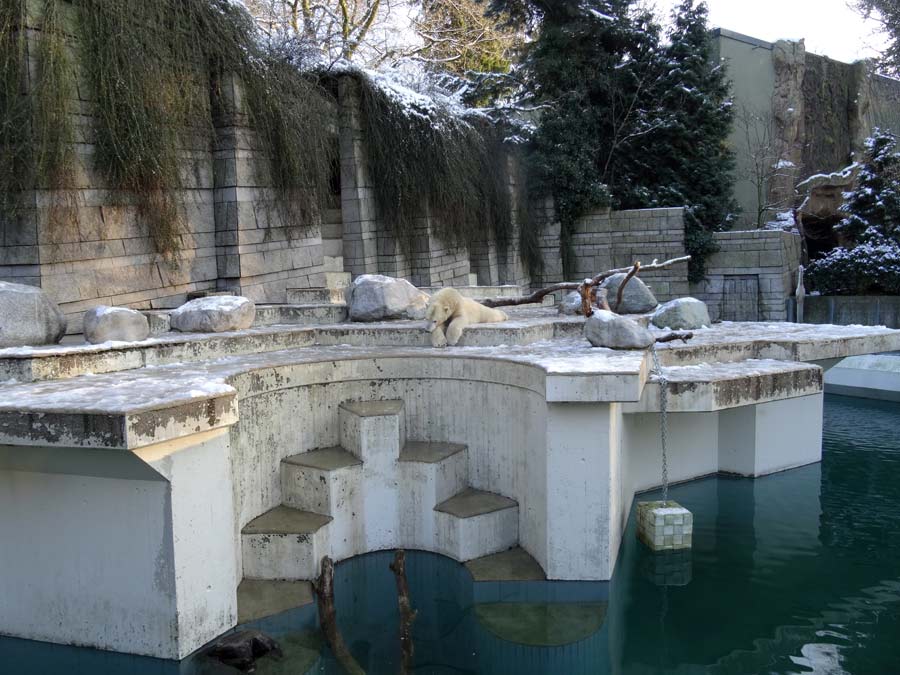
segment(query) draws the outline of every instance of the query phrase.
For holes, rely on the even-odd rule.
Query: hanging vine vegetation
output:
[[[93,106],[95,164],[113,188],[121,191],[136,204],[158,252],[173,253],[180,246],[184,176],[189,172],[190,151],[210,152],[214,139],[213,112],[226,104],[217,85],[224,76],[235,76],[243,88],[242,102],[257,138],[257,184],[274,187],[273,202],[287,227],[313,225],[329,194],[328,179],[334,153],[328,96],[317,84],[267,50],[250,14],[232,0],[44,0],[37,81],[33,87],[23,88],[25,37],[18,29],[25,11],[25,0],[2,0],[2,61],[0,65],[3,124],[0,142],[14,162],[7,163],[0,178],[4,203],[34,185],[60,190],[70,178],[73,154],[70,103],[74,98],[66,35],[59,24],[62,5],[75,13],[73,40],[78,48],[75,70],[84,77]],[[30,172],[15,171],[10,164],[28,164]]]
[[[464,246],[491,238],[501,246],[507,245],[512,227],[502,131],[485,119],[464,120],[429,102],[402,96],[374,82],[365,74],[357,74],[360,90],[363,128],[376,201],[381,219],[390,229],[406,258],[413,259],[418,232],[417,221],[428,212],[432,217],[433,232],[442,241],[452,246]]]
[[[211,140],[213,127],[210,100],[210,76],[235,75],[243,85],[251,126],[256,130],[267,165],[262,167],[260,184],[270,183],[278,192],[277,202],[288,225],[301,226],[318,212],[326,199],[333,146],[329,141],[328,108],[323,92],[286,63],[281,63],[260,45],[256,24],[245,10],[228,0],[80,0],[85,63],[96,99],[98,160],[114,184],[136,195],[142,211],[148,218],[158,250],[172,251],[180,225],[177,202],[181,181],[183,147],[192,147],[199,132]]]
[[[20,193],[31,185],[33,159],[34,155],[31,139],[32,100],[22,95],[25,85],[26,42],[24,26],[25,7],[21,0],[1,0],[0,5],[0,116],[0,151],[4,160],[0,163],[0,198],[4,217],[14,218],[18,210]]]

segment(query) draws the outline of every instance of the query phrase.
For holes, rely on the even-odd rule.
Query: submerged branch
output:
[[[413,671],[414,665],[414,645],[412,637],[412,625],[418,613],[411,606],[408,582],[405,569],[405,552],[402,548],[396,551],[394,560],[390,567],[395,575],[397,587],[400,618],[400,639],[402,659],[401,666],[401,675],[407,675]]]
[[[348,675],[365,675],[365,671],[354,658],[345,643],[337,625],[333,583],[334,575],[334,563],[330,557],[326,556],[322,559],[320,574],[313,585],[317,598],[317,603],[321,626],[322,630],[335,657]]]

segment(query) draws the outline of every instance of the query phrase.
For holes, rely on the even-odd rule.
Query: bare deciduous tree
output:
[[[746,166],[739,166],[737,177],[751,183],[755,189],[755,223],[757,227],[762,227],[773,213],[790,209],[793,205],[793,196],[790,190],[772,188],[793,180],[799,167],[790,160],[790,149],[787,143],[778,132],[773,115],[767,110],[760,110],[746,104],[740,104],[735,119],[735,126],[740,138],[739,143],[743,146],[739,155],[743,154],[746,158]]]

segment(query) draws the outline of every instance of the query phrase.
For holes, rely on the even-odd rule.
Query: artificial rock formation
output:
[[[67,320],[55,303],[38,287],[0,281],[0,348],[24,346],[35,346],[58,343],[64,335],[67,327]]]
[[[585,323],[584,332],[585,338],[595,347],[604,347],[614,349],[646,349],[655,343],[656,339],[652,333],[631,319],[620,316],[610,311],[604,310],[595,310]]]
[[[243,296],[210,296],[189,301],[171,312],[170,316],[171,328],[181,332],[220,332],[242,330],[250,327],[255,317],[255,306],[253,302]]]
[[[150,329],[148,319],[141,312],[128,308],[103,306],[101,305],[86,311],[84,317],[84,336],[89,343],[96,344],[111,341],[138,341],[146,339],[149,335]]]
[[[429,296],[415,287],[408,280],[379,275],[364,274],[356,278],[347,290],[347,302],[350,320],[364,322],[395,319],[411,319],[418,320],[424,318]]]
[[[708,309],[705,303],[695,298],[679,298],[660,305],[651,317],[652,324],[659,328],[668,328],[672,330],[692,330],[711,325]]]
[[[604,281],[601,287],[607,289],[609,302],[615,312],[622,314],[637,314],[651,311],[657,306],[658,302],[651,290],[638,278],[633,278],[626,284],[620,308],[615,305],[619,285],[626,279],[627,273],[620,273],[611,276]]]

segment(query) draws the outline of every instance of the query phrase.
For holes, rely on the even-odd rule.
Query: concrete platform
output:
[[[510,322],[469,327],[459,348],[433,349],[423,322],[266,327],[219,335],[166,335],[134,344],[76,345],[0,351],[0,597],[0,634],[178,659],[234,625],[238,619],[237,588],[243,579],[304,580],[315,576],[322,554],[340,558],[401,546],[433,551],[466,561],[498,553],[497,568],[516,546],[532,558],[547,579],[609,580],[634,493],[660,483],[659,389],[649,352],[594,349],[581,337],[583,320],[537,309],[514,312]],[[875,328],[735,323],[697,331],[692,342],[660,345],[659,352],[669,384],[669,474],[674,481],[721,471],[754,477],[816,461],[821,457],[822,368],[841,358],[900,349],[900,331]]]

